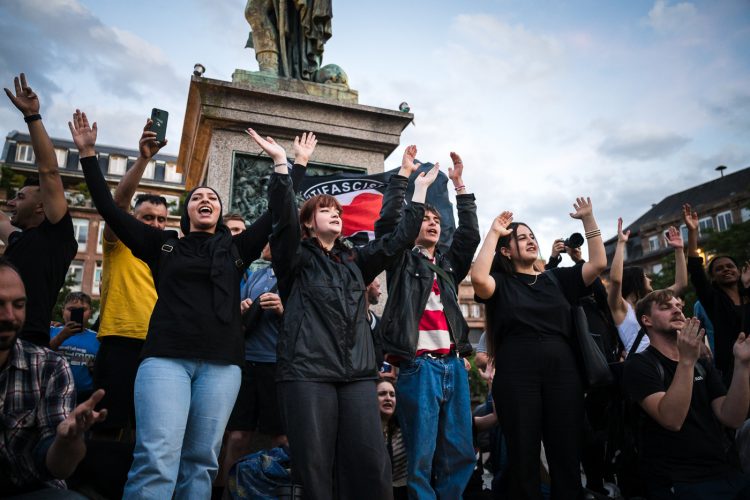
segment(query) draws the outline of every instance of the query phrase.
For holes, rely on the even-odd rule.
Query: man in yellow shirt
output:
[[[110,411],[107,421],[101,424],[97,434],[115,437],[133,429],[135,425],[134,398],[133,391],[135,378],[152,311],[157,298],[151,271],[145,263],[134,256],[108,226],[103,233],[103,262],[101,292],[101,319],[98,335],[101,344],[94,368],[94,388],[105,388],[105,396],[100,405]],[[155,132],[150,131],[152,121],[148,119],[139,143],[139,157],[117,186],[114,196],[115,204],[127,211],[146,167],[151,159],[167,142],[157,142]],[[160,195],[142,194],[136,198],[132,216],[143,223],[163,230],[166,226],[168,210],[166,199]],[[127,432],[126,439],[131,437]]]

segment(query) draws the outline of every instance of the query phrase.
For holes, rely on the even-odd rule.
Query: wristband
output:
[[[466,187],[465,185],[459,185],[461,186],[456,186],[455,189],[457,191],[467,188]]]
[[[597,228],[586,232],[585,235],[586,239],[590,239],[601,236],[601,230]]]
[[[40,114],[32,114],[34,115],[29,115],[24,117],[24,121],[27,123],[30,123],[37,120],[41,120],[42,118]]]
[[[287,163],[277,163],[279,164],[274,164],[274,168],[275,167],[287,166],[289,164]]]

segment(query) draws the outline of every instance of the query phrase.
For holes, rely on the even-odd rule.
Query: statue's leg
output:
[[[254,47],[257,61],[259,65],[260,71],[275,74],[279,74],[279,37],[277,28],[274,21],[274,4],[273,0],[248,0],[245,10],[245,16],[251,27]]]

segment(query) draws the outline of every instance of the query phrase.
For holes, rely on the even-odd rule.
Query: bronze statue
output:
[[[248,46],[254,47],[260,71],[291,78],[303,80],[316,81],[316,73],[320,68],[325,42],[331,37],[332,0],[248,0],[245,9],[245,16],[252,30]]]

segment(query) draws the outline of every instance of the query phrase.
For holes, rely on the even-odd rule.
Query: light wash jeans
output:
[[[408,493],[410,500],[439,499],[453,500],[460,499],[475,467],[476,461],[472,439],[472,419],[468,378],[463,361],[456,356],[434,359],[427,356],[420,356],[409,362],[401,362],[397,385],[397,413],[407,453],[408,481]]]
[[[144,360],[138,370],[135,383],[136,443],[133,460],[123,498],[154,499],[210,498],[212,482],[218,471],[218,456],[224,431],[240,387],[241,371],[240,366],[190,359],[150,357]]]

